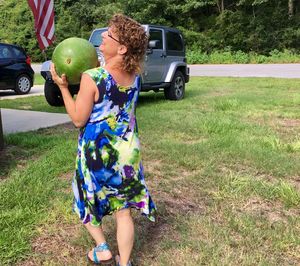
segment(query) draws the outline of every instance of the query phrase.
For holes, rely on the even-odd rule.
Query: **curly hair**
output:
[[[125,71],[129,73],[140,73],[142,70],[142,65],[145,53],[147,48],[148,42],[148,36],[143,27],[136,21],[122,14],[115,14],[111,19],[109,23],[109,27],[113,27],[114,31],[119,38],[119,42],[127,47],[127,51],[124,55],[123,61],[120,67]]]

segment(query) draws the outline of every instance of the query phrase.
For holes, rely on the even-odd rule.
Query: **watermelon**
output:
[[[81,74],[86,70],[97,67],[98,63],[98,59],[96,51],[94,46],[88,41],[84,39],[75,37],[71,37],[60,42],[55,49],[52,56],[52,61],[55,65],[56,72],[60,76],[63,74],[65,74],[70,85],[80,84]]]

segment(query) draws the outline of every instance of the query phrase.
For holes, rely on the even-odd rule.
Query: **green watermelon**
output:
[[[55,49],[52,56],[52,61],[55,65],[55,69],[59,76],[65,74],[70,85],[78,84],[80,83],[81,75],[83,72],[89,69],[94,68],[98,65],[98,59],[96,51],[94,46],[88,41],[84,39],[75,37],[71,37],[60,42]]]

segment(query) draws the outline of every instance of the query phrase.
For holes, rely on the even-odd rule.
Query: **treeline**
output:
[[[275,50],[280,52],[287,50],[292,53],[300,53],[300,0],[173,0],[77,0],[55,0],[55,26],[56,44],[66,38],[73,36],[88,38],[93,28],[105,26],[112,15],[117,12],[121,12],[132,17],[142,23],[158,24],[178,27],[184,34],[189,52],[204,53],[211,54],[217,52],[231,52],[254,53],[266,56]],[[51,57],[54,46],[48,48],[45,55],[40,52],[35,36],[33,16],[26,0],[0,0],[0,42],[17,43],[25,48],[35,61],[42,61],[47,57]]]

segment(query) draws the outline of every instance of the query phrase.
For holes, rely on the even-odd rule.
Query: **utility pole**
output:
[[[0,149],[1,151],[4,147],[4,143],[3,130],[2,124],[1,111],[1,107],[0,110]]]

